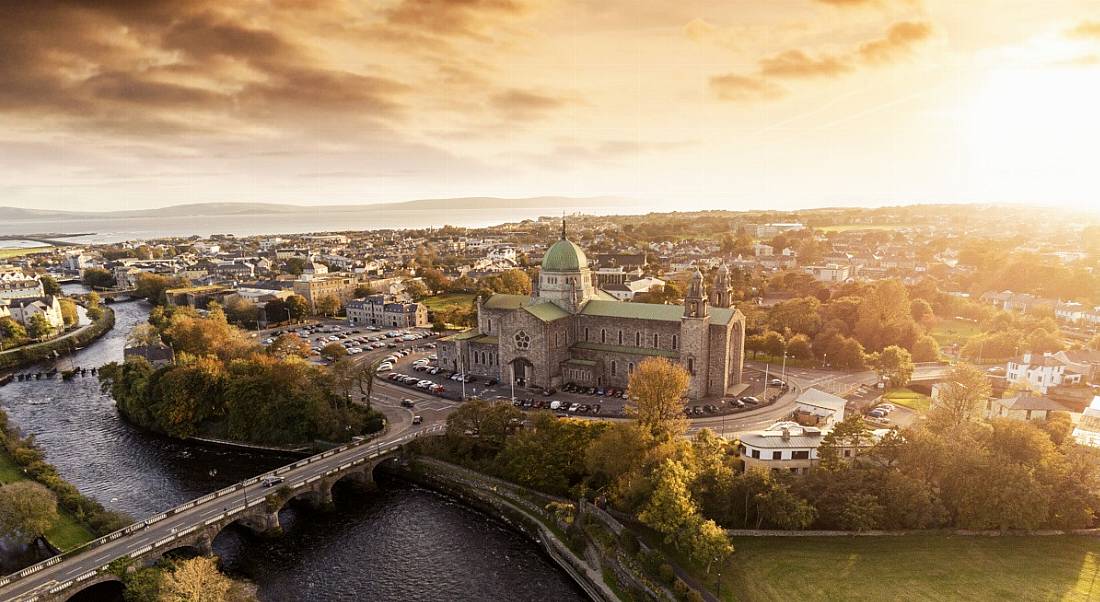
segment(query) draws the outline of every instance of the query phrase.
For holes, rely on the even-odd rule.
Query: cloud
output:
[[[1070,36],[1074,37],[1095,38],[1100,38],[1100,22],[1096,21],[1084,21],[1068,32]]]
[[[840,55],[825,54],[815,57],[800,49],[792,49],[759,60],[759,70],[754,74],[739,74],[733,73],[712,77],[709,86],[719,99],[729,101],[772,100],[785,96],[785,90],[773,82],[777,79],[806,79],[839,77],[854,72],[858,63],[873,66],[882,65],[896,61],[908,55],[916,44],[932,35],[932,26],[925,22],[900,22],[891,26],[884,37],[863,43],[855,49]]]
[[[403,0],[385,12],[387,24],[429,33],[438,36],[462,36],[478,38],[483,37],[495,18],[520,16],[526,13],[528,9],[525,3],[515,0]]]
[[[785,90],[779,86],[761,77],[746,76],[732,73],[723,75],[711,77],[709,81],[710,90],[721,100],[738,102],[745,101],[772,100],[780,98],[786,94]]]
[[[863,44],[858,51],[858,55],[864,60],[869,63],[881,64],[895,61],[909,54],[915,44],[925,40],[931,36],[933,30],[931,24],[927,22],[904,21],[894,24],[888,31],[885,37]]]
[[[694,41],[701,41],[717,30],[717,27],[701,18],[694,18],[683,26],[682,31],[688,38]]]
[[[786,51],[778,55],[760,60],[760,74],[765,77],[790,78],[832,77],[844,74],[853,69],[844,59],[833,56],[825,56],[821,58],[813,58],[802,51],[796,49]]]
[[[494,95],[490,99],[490,103],[493,108],[504,113],[508,118],[524,120],[542,117],[548,113],[568,105],[570,101],[540,93],[518,89],[510,89]]]

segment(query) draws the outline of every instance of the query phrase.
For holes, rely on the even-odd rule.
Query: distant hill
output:
[[[548,196],[523,198],[474,197],[427,199],[388,203],[349,205],[325,205],[317,206],[265,203],[205,203],[176,205],[153,209],[95,212],[87,211],[70,211],[40,210],[11,207],[0,207],[0,220],[32,220],[37,221],[87,219],[153,218],[165,218],[189,216],[212,216],[287,214],[324,211],[333,213],[371,211],[456,210],[485,209],[552,208],[570,211],[582,210],[588,207],[631,206],[635,202],[617,197],[593,197],[583,198]]]

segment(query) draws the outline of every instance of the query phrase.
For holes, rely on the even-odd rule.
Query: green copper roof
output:
[[[552,302],[544,302],[540,303],[535,303],[524,307],[525,310],[544,322],[550,322],[562,318],[569,317],[569,313]]]
[[[679,322],[683,318],[684,309],[683,305],[649,304],[599,300],[590,300],[582,309],[581,314],[594,316]],[[708,307],[712,324],[727,324],[732,319],[735,310],[727,308],[720,308]]]
[[[569,240],[562,238],[552,245],[544,257],[541,267],[543,271],[552,272],[576,272],[587,266],[587,257],[581,248]]]
[[[483,307],[491,309],[504,309],[511,310],[520,308],[532,301],[532,297],[525,295],[494,294],[483,302]]]

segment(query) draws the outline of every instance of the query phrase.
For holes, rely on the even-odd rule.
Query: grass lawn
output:
[[[931,601],[940,600],[1003,601],[1057,600],[1074,601],[1100,600],[1100,539],[1083,536],[1016,537],[969,537],[928,535],[889,537],[753,537],[734,538],[735,554],[723,571],[722,600],[770,601],[803,600]]]
[[[0,248],[0,259],[6,259],[31,254],[47,252],[51,251],[55,247],[47,246],[40,247],[10,248]]]
[[[930,406],[931,398],[922,394],[906,388],[890,389],[883,397],[883,401],[889,402],[899,406],[903,406],[921,413],[927,412]]]
[[[903,224],[844,224],[838,225],[816,227],[815,229],[826,233],[831,232],[866,231],[893,231],[906,226]]]
[[[57,521],[45,534],[48,540],[55,546],[64,551],[77,547],[96,538],[86,527],[82,525],[69,513],[59,508],[59,515]],[[0,453],[0,483],[5,484],[27,479],[22,470],[6,453]]]
[[[954,343],[958,343],[960,347],[966,344],[969,339],[981,333],[977,324],[972,322],[950,318],[939,319],[932,330],[931,334],[937,341],[941,347],[947,347]]]
[[[465,293],[448,293],[446,294],[423,298],[421,302],[432,312],[445,311],[455,307],[468,307],[473,301],[476,295]]]

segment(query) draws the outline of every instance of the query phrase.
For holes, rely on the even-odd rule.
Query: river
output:
[[[241,529],[229,528],[213,544],[226,572],[254,580],[264,601],[333,600],[564,600],[585,600],[573,582],[529,540],[493,519],[466,508],[439,494],[398,481],[380,479],[381,489],[373,494],[339,486],[335,492],[336,510],[320,513],[291,504],[280,516],[287,534],[276,540],[261,540]],[[0,402],[14,424],[34,437],[64,478],[108,507],[139,519],[287,462],[267,455],[193,446],[140,432],[121,421],[109,396],[100,392],[96,379],[90,376],[65,382],[59,380],[15,382],[0,388]],[[116,328],[70,358],[57,359],[58,367],[93,366],[120,360],[127,332],[147,317],[148,307],[142,302],[115,303]]]

